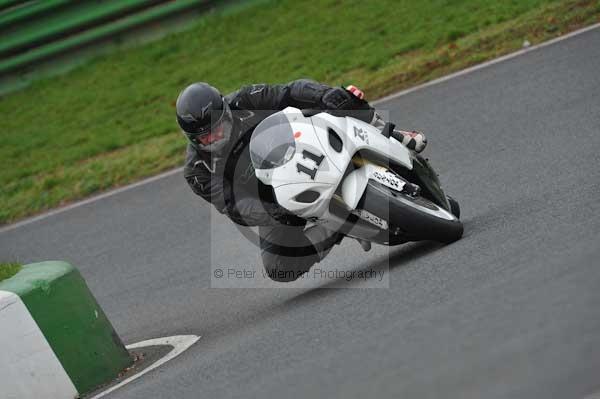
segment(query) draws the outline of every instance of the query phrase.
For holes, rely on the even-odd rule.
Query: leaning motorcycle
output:
[[[448,243],[458,240],[463,235],[463,226],[458,218],[460,214],[457,202],[446,196],[434,171],[427,160],[403,145],[392,124],[388,122],[382,130],[360,120],[350,117],[337,117],[324,112],[289,107],[266,118],[254,129],[249,146],[251,159],[258,179],[273,190],[273,197],[281,207],[307,221],[310,225],[317,224],[331,231],[336,231],[365,242],[372,242],[391,246],[411,241],[431,240]]]

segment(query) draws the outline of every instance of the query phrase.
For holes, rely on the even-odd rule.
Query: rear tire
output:
[[[463,233],[463,225],[454,215],[426,198],[419,196],[414,197],[400,193],[378,182],[370,180],[360,201],[358,207],[388,221],[390,231],[400,228],[400,233],[411,241],[432,240],[444,243],[451,243],[461,238]]]

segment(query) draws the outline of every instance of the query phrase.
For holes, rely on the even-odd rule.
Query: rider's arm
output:
[[[210,172],[199,156],[196,150],[188,144],[186,156],[186,162],[184,168],[184,177],[193,192],[212,204],[221,213],[226,213],[226,205],[224,197],[224,187],[222,175],[215,175]]]
[[[275,85],[259,84],[245,86],[236,92],[227,96],[229,101],[236,107],[241,109],[273,111],[280,110],[290,106],[302,109],[320,109],[327,110],[338,116],[352,116],[371,123],[374,113],[374,108],[370,106],[368,102],[358,98],[342,87],[333,87],[308,79],[300,79],[284,84]]]
[[[330,87],[308,79],[301,79],[284,84],[268,85],[270,84],[255,84],[241,87],[238,91],[227,96],[228,100],[236,107],[241,109],[256,110],[268,110],[275,111],[283,109],[289,106],[300,108],[321,108],[322,103],[320,101],[324,94],[331,89]]]

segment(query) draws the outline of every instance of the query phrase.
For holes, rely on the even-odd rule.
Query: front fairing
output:
[[[359,120],[335,117],[327,114],[305,117],[299,110],[290,107],[280,113],[271,116],[258,125],[252,137],[258,139],[250,145],[257,178],[265,184],[272,187],[278,203],[288,210],[302,217],[321,217],[328,208],[328,204],[356,153],[366,151],[385,160],[397,167],[396,173],[421,186],[425,196],[447,209],[449,205],[435,172],[426,160],[408,149],[395,139],[386,137],[376,128]],[[343,145],[336,150],[332,144],[332,131]],[[314,201],[303,201],[308,197],[315,197]],[[307,196],[307,191],[312,192]]]
[[[330,199],[338,184],[343,172],[339,170],[327,154],[327,149],[319,138],[310,118],[305,118],[299,110],[292,108],[288,108],[284,111],[271,116],[257,126],[251,140],[250,147],[257,178],[271,187],[279,205],[292,212],[302,217],[312,217],[322,215],[326,210]],[[305,202],[306,195],[316,197],[311,202]]]
[[[355,154],[365,151],[370,152],[382,159],[388,160],[408,171],[412,171],[412,161],[410,151],[397,140],[382,135],[379,129],[362,121],[347,117],[337,117],[324,113],[305,117],[300,110],[290,107],[262,121],[254,131],[250,147],[257,178],[265,184],[271,186],[278,203],[286,209],[302,217],[320,217],[327,211],[329,202],[344,176]],[[317,198],[312,201],[304,201],[311,197]]]

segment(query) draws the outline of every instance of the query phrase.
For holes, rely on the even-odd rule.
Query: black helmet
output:
[[[230,139],[232,128],[232,115],[228,104],[218,90],[206,83],[198,82],[188,86],[178,96],[176,103],[177,122],[194,148],[213,153],[217,153],[224,148]]]

